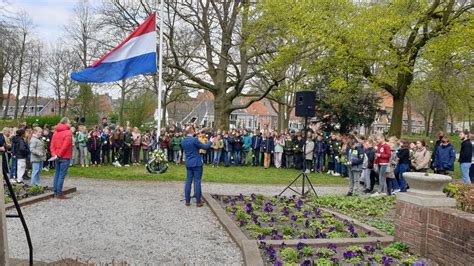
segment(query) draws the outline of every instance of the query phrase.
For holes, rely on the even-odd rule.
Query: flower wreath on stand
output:
[[[162,149],[156,149],[150,153],[150,158],[146,165],[146,168],[149,173],[156,173],[160,174],[166,172],[168,168],[168,160],[166,155]]]

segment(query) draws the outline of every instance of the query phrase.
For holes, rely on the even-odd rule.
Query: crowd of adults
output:
[[[392,137],[386,138],[382,135],[367,138],[356,133],[344,134],[309,130],[305,139],[304,133],[291,130],[276,131],[272,130],[219,130],[199,129],[195,126],[195,137],[203,144],[213,139],[211,148],[199,150],[204,164],[214,167],[244,166],[286,168],[292,168],[319,173],[324,172],[331,175],[350,178],[348,196],[357,193],[391,194],[406,191],[409,187],[403,175],[407,171],[427,172],[430,168],[437,173],[452,175],[456,158],[456,151],[448,136],[440,131],[438,140],[429,148],[424,140],[410,142]],[[67,166],[90,167],[112,164],[117,167],[135,165],[147,162],[151,151],[158,148],[163,151],[169,162],[179,165],[185,160],[181,143],[185,134],[179,129],[173,127],[160,130],[160,137],[156,139],[156,131],[147,130],[142,132],[136,127],[132,127],[128,121],[123,126],[109,123],[106,117],[101,124],[88,129],[85,125],[71,126],[66,119],[53,128],[47,125],[42,128],[35,126],[21,125],[17,128],[4,128],[0,136],[0,150],[2,154],[3,174],[16,183],[22,183],[25,177],[28,178],[27,169],[31,169],[31,184],[40,185],[40,171],[57,167],[60,160],[54,157],[61,153],[59,159],[63,159],[67,149]],[[462,141],[459,153],[459,160],[463,181],[470,184],[473,175],[472,162],[474,137],[466,131],[458,133]],[[55,148],[53,135],[70,132],[70,143]],[[67,169],[64,160],[61,168]],[[375,184],[378,184],[378,190],[374,191]]]

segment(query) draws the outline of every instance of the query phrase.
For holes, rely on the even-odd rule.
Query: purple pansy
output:
[[[298,217],[297,219],[297,216],[293,215],[289,218],[293,221],[297,221]]]
[[[308,259],[306,260],[304,260],[303,263],[299,264],[302,266],[311,266],[312,265],[312,261]]]
[[[269,213],[273,212],[273,210],[272,206],[268,205],[266,205],[264,209],[265,212]]]
[[[253,192],[251,195],[251,198],[253,201],[256,200],[256,196]]]
[[[373,246],[369,245],[364,245],[364,249],[368,252],[373,253],[375,252],[375,248]]]
[[[337,245],[332,243],[331,243],[327,245],[327,248],[332,250],[336,251],[337,247]]]
[[[304,225],[307,229],[310,225],[310,224],[309,220],[306,220]]]
[[[393,263],[393,259],[390,257],[383,256],[382,259],[382,264],[387,265],[389,265]]]
[[[296,247],[297,247],[298,250],[300,250],[309,245],[306,244],[301,242],[298,242]]]
[[[274,262],[273,265],[274,266],[283,266],[283,265],[282,261],[278,260]]]

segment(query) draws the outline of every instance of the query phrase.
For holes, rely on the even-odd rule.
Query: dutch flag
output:
[[[120,44],[96,62],[85,69],[71,74],[71,79],[80,82],[91,82],[96,83],[111,82],[125,79],[142,74],[157,73],[156,58],[156,33],[155,29],[156,21],[156,13],[153,13]]]

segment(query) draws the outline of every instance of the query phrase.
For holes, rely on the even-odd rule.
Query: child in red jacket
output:
[[[377,144],[375,154],[374,169],[378,172],[379,180],[379,186],[378,193],[374,193],[374,195],[384,194],[389,190],[387,181],[386,176],[387,169],[390,162],[391,152],[390,146],[386,143],[385,138],[382,134],[376,137]]]

